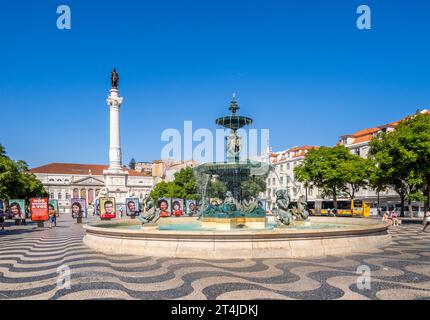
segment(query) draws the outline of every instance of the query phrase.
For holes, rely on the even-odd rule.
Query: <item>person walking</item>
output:
[[[430,209],[426,211],[425,216],[424,225],[423,232],[425,231],[427,227],[430,223]]]
[[[2,231],[4,231],[5,214],[5,213],[3,209],[0,209],[0,226]]]
[[[57,212],[53,205],[51,204],[48,205],[49,209],[49,228],[51,229],[53,224],[55,227],[57,226],[56,223]]]

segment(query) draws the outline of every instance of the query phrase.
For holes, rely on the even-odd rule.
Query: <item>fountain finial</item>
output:
[[[233,95],[230,105],[229,109],[232,113],[234,116],[236,113],[239,108],[236,98],[236,93],[233,93]]]

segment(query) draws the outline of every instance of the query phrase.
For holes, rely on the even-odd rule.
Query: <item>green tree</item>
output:
[[[174,174],[174,181],[168,182],[163,181],[157,184],[152,191],[150,195],[152,198],[156,200],[163,197],[173,198],[190,199],[198,199],[196,178],[194,177],[192,168],[185,168]]]
[[[206,197],[211,198],[215,198],[224,199],[226,193],[228,189],[225,183],[216,179],[211,179],[208,183],[206,189]]]
[[[404,216],[404,205],[407,200],[410,216],[412,216],[412,201],[425,201],[425,208],[429,209],[430,185],[430,114],[417,114],[409,117],[399,123],[395,130],[381,134],[373,139],[370,144],[371,148],[370,153],[377,163],[380,169],[379,174],[382,176],[378,179],[385,179],[387,183],[398,193],[401,200],[401,215]]]
[[[157,183],[153,189],[150,194],[150,197],[155,200],[157,200],[161,198],[166,197],[169,192],[168,182],[162,181],[158,183]]]
[[[242,198],[245,199],[252,197],[257,198],[260,192],[265,192],[267,188],[266,183],[267,175],[264,176],[252,176],[250,177],[241,184],[241,188]]]
[[[337,198],[340,191],[346,190],[351,178],[351,171],[352,169],[349,162],[352,156],[347,148],[343,146],[336,146],[332,148],[328,147],[323,147],[309,151],[301,164],[295,167],[294,172],[295,176],[298,181],[314,185],[322,190],[325,195],[331,196],[333,200],[334,208],[338,208]],[[357,181],[353,183],[359,183]]]
[[[134,158],[132,158],[129,163],[129,165],[128,165],[130,169],[135,170],[136,164],[136,162]]]
[[[0,145],[0,198],[6,200],[13,198],[29,199],[30,197],[41,196],[46,196],[47,194],[41,182],[36,177],[36,176],[29,171],[27,162],[21,160],[15,161],[6,156],[6,153],[4,147]]]
[[[380,202],[380,193],[388,189],[389,184],[386,182],[388,181],[385,176],[385,172],[382,170],[380,168],[376,162],[372,160],[368,160],[372,162],[372,164],[370,167],[369,182],[369,186],[375,190],[377,195],[377,203],[378,209],[381,207]]]
[[[6,152],[4,146],[0,144],[0,157],[6,157]]]
[[[356,191],[357,192],[361,189],[359,188],[364,188],[369,185],[369,178],[373,169],[374,163],[370,160],[361,157],[357,155],[350,154],[341,164],[342,169],[340,170],[346,175],[345,180],[347,181],[347,185],[342,191],[348,194],[351,200],[354,200]]]

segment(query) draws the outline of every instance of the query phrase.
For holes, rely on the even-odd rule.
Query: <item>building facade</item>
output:
[[[95,199],[106,186],[106,180],[109,176],[104,173],[108,167],[107,165],[79,164],[54,163],[31,169],[31,172],[41,181],[49,195],[50,198],[58,200],[60,207],[69,208],[71,198],[82,198],[86,199],[87,204],[94,204]],[[127,189],[126,196],[135,196],[142,199],[152,190],[154,183],[154,178],[149,174],[131,170],[123,169],[128,172],[126,181]],[[119,199],[121,194],[116,194],[112,190],[109,194]]]
[[[329,199],[324,199],[319,189],[314,187],[306,187],[295,179],[294,168],[302,162],[307,152],[318,147],[314,146],[302,146],[300,147],[295,147],[279,152],[269,152],[267,156],[261,157],[261,161],[269,162],[272,166],[272,170],[269,174],[267,180],[267,188],[266,193],[262,196],[266,198],[269,210],[273,209],[273,205],[276,199],[275,193],[277,189],[286,189],[292,201],[297,201],[300,196],[304,196],[308,201],[323,200],[331,200]],[[337,143],[348,148],[352,154],[358,155],[364,158],[368,158],[370,148],[369,144],[372,139],[382,132],[389,132],[394,130],[400,121],[390,123],[375,127],[367,128],[351,134],[342,135]],[[355,192],[355,198],[366,202],[370,204],[372,214],[376,214],[378,206],[378,200],[382,210],[390,210],[399,209],[400,199],[397,193],[393,190],[389,188],[382,192],[378,192],[369,187],[362,188]],[[412,202],[413,210],[415,215],[421,215],[423,210],[423,203]],[[349,199],[347,194],[341,193],[338,200]],[[430,114],[430,110],[422,110],[421,113]]]

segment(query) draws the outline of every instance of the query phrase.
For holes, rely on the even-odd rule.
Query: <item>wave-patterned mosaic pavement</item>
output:
[[[12,226],[8,224],[5,231],[0,232],[0,299],[210,299],[430,299],[430,230],[423,234],[421,225],[404,225],[390,230],[394,240],[390,247],[365,254],[352,254],[346,257],[329,256],[323,259],[272,259],[209,261],[194,259],[176,259],[124,256],[109,256],[92,251],[81,242],[84,234],[81,225],[77,225],[69,217],[61,216],[57,228],[39,230],[31,223],[25,226]],[[357,267],[367,265],[371,271],[370,289],[359,289],[357,285]],[[57,287],[60,266],[70,267],[70,289]]]

